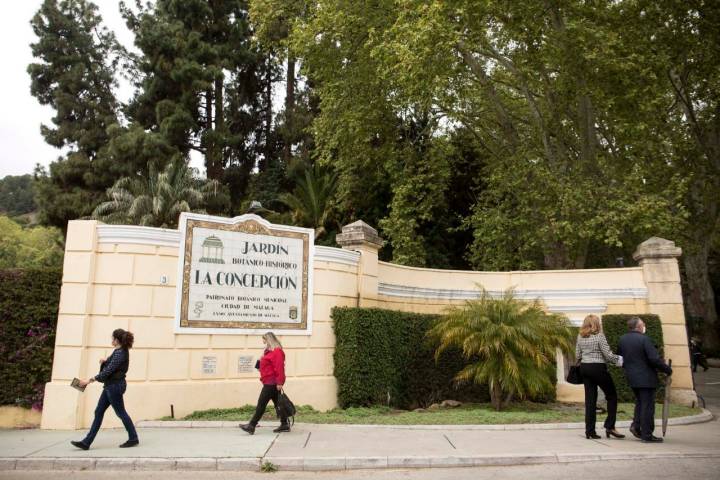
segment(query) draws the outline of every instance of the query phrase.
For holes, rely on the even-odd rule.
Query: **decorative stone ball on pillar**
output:
[[[665,358],[673,361],[673,378],[671,396],[674,402],[689,405],[697,403],[697,397],[694,391],[690,363],[688,343],[678,260],[683,251],[672,241],[657,237],[652,237],[639,245],[633,256],[643,270],[644,281],[648,291],[647,300],[649,313],[657,314],[660,318],[663,332]]]
[[[378,252],[384,242],[375,229],[360,219],[359,220],[343,227],[342,232],[336,236],[336,242],[344,249],[359,252],[361,256],[358,265],[358,300],[357,305],[361,307],[370,307],[378,305]]]

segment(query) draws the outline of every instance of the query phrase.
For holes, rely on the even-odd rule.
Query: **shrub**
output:
[[[439,319],[429,334],[438,341],[437,355],[450,347],[461,349],[464,357],[469,363],[455,376],[458,381],[489,385],[492,406],[499,410],[514,398],[522,399],[543,394],[553,388],[554,365],[557,348],[566,353],[572,351],[573,337],[569,322],[564,316],[545,312],[539,300],[527,301],[516,299],[513,289],[508,289],[497,300],[483,289],[479,299],[466,301],[463,306],[450,308],[445,316]]]
[[[660,318],[654,314],[610,314],[602,316],[603,331],[613,352],[617,354],[618,343],[621,336],[628,332],[627,325],[627,321],[632,317],[638,317],[642,319],[646,326],[646,334],[657,348],[662,357],[664,344]],[[631,388],[627,382],[623,369],[609,365],[608,369],[616,387],[619,402],[634,402],[635,398]],[[664,399],[664,385],[657,390],[657,399],[660,400]]]
[[[437,315],[409,313],[372,308],[359,308],[337,307],[332,310],[333,326],[336,337],[336,347],[334,357],[334,374],[338,381],[338,400],[341,407],[387,405],[399,408],[423,407],[446,398],[479,402],[488,401],[487,387],[470,385],[458,389],[452,379],[466,364],[457,350],[450,350],[441,355],[436,363],[434,356],[434,346],[426,339],[426,333],[437,319]]]
[[[45,383],[50,380],[61,282],[61,271],[54,269],[0,270],[0,386],[0,404],[5,405],[31,406],[35,408],[41,408]]]
[[[451,398],[463,401],[486,402],[490,399],[487,385],[468,383],[459,386],[455,381],[455,375],[476,359],[465,360],[458,348],[450,347],[435,358],[435,345],[427,336],[432,326],[443,316],[402,312],[373,308],[357,308],[339,307],[332,310],[333,326],[336,337],[336,347],[334,357],[335,368],[334,373],[338,381],[338,400],[341,407],[387,405],[398,408],[424,407],[444,399]],[[555,400],[555,365],[550,363],[545,371],[548,381],[538,393],[530,396],[530,400],[545,402]]]

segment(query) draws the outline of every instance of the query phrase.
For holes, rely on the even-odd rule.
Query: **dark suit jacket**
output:
[[[657,350],[648,337],[642,333],[633,331],[622,336],[619,341],[618,348],[618,355],[623,356],[623,367],[630,386],[634,388],[657,388],[659,384],[657,373],[658,370],[670,374],[672,371],[659,356]]]

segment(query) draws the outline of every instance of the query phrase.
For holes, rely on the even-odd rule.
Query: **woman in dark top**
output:
[[[258,368],[260,372],[260,379],[263,385],[256,408],[256,411],[249,423],[244,425],[240,425],[241,429],[250,434],[254,434],[256,426],[265,412],[267,405],[270,400],[277,406],[279,392],[282,392],[286,378],[285,373],[285,355],[283,351],[282,346],[277,338],[271,331],[263,335],[262,339],[265,345],[265,349],[263,355],[259,361]],[[272,431],[276,433],[289,432],[290,428],[287,418],[281,418],[281,425]]]
[[[112,344],[115,349],[108,359],[100,359],[101,367],[100,371],[95,377],[80,381],[80,385],[84,386],[95,381],[105,383],[96,408],[94,420],[88,433],[82,441],[71,441],[71,445],[87,451],[92,443],[101,426],[105,412],[110,405],[121,420],[130,438],[118,447],[123,448],[133,447],[139,444],[137,433],[132,421],[125,409],[123,398],[127,385],[125,380],[129,365],[129,350],[133,346],[134,337],[132,333],[121,329],[115,329],[112,334]]]

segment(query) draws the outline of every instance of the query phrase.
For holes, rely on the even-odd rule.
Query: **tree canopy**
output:
[[[37,60],[29,67],[33,95],[56,112],[51,125],[41,127],[47,143],[63,149],[57,161],[35,173],[36,200],[42,222],[64,228],[68,219],[87,217],[103,202],[117,202],[122,185],[149,185],[168,168],[185,173],[191,154],[203,157],[207,177],[222,193],[221,200],[206,198],[168,210],[170,217],[186,207],[235,216],[254,199],[288,221],[325,230],[323,241],[331,242],[338,226],[360,219],[378,227],[387,242],[380,257],[402,264],[440,268],[517,269],[609,267],[621,258],[629,264],[636,245],[654,234],[671,238],[683,248],[688,312],[705,319],[712,345],[720,343],[710,260],[718,257],[720,214],[720,106],[720,5],[704,0],[537,1],[479,0],[378,0],[371,2],[332,0],[165,0],[121,4],[120,9],[134,37],[136,53],[126,52],[104,26],[94,4],[88,0],[45,0],[31,23],[38,40],[31,45]],[[135,94],[126,105],[115,98],[117,73],[133,79]],[[193,187],[203,189],[201,179],[187,177]],[[129,216],[124,221],[142,222],[142,216]],[[163,213],[160,224],[173,225]]]

